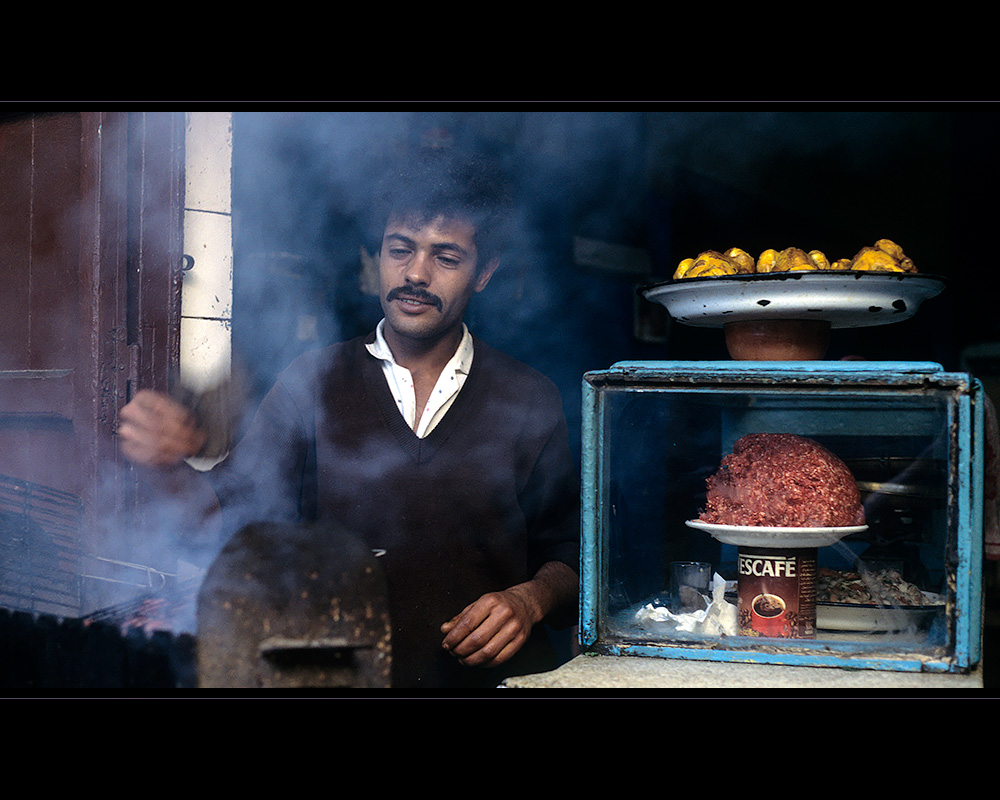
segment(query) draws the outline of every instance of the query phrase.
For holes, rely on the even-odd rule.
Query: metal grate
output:
[[[0,475],[0,607],[63,616],[78,616],[81,607],[80,586],[77,576],[79,557],[79,534],[83,505],[76,496],[31,482]]]
[[[149,577],[148,587],[129,599],[111,606],[103,607],[82,617],[84,622],[102,622],[115,625],[123,630],[134,628],[141,629],[149,633],[156,631],[180,632],[186,629],[194,631],[197,591],[200,585],[200,578],[181,580],[175,575],[170,575],[138,565],[126,565],[145,572]],[[127,584],[141,589],[143,584]],[[95,577],[84,574],[83,579]]]

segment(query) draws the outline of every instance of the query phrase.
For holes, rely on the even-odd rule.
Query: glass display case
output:
[[[870,669],[957,672],[970,671],[980,660],[984,433],[982,388],[969,374],[946,372],[935,363],[779,361],[675,362],[625,362],[585,375],[583,386],[583,510],[580,641],[584,653]],[[752,433],[791,433],[817,442],[845,463],[857,483],[866,518],[861,525],[800,530],[711,525],[698,521],[706,506],[707,481],[739,438]],[[785,623],[761,622],[755,598],[767,577],[792,577],[798,609],[784,612]],[[686,562],[707,565],[708,583],[681,591],[670,567]]]

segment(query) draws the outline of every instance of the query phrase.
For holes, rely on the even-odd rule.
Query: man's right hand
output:
[[[118,433],[122,453],[135,464],[150,467],[169,468],[198,453],[206,442],[206,434],[198,427],[193,413],[183,405],[164,394],[142,389],[121,411]]]

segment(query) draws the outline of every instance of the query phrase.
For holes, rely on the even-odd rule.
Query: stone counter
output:
[[[984,689],[981,669],[962,675],[930,673],[840,669],[834,668],[699,661],[628,656],[579,655],[561,667],[550,672],[508,679],[502,687],[514,689],[684,690],[697,689],[752,691],[764,689],[796,690],[800,689],[835,690],[899,690],[916,691],[929,690]]]

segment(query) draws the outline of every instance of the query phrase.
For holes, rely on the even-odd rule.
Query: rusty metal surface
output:
[[[198,597],[198,679],[200,688],[387,688],[390,684],[391,648],[389,615],[384,577],[376,556],[349,534],[328,526],[267,525],[248,526],[231,539],[209,570]]]

